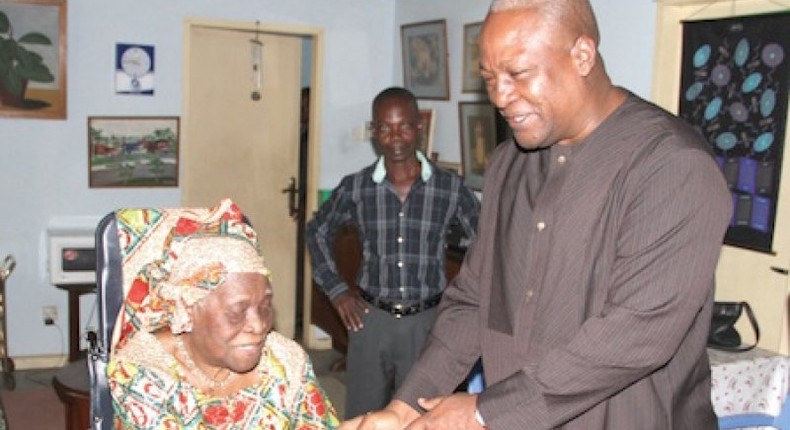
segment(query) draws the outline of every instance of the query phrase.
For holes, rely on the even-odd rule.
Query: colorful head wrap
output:
[[[127,310],[133,306],[136,316],[130,320],[136,328],[151,332],[168,326],[173,333],[189,332],[193,326],[187,310],[193,305],[204,299],[208,294],[222,284],[230,273],[259,273],[269,277],[271,273],[266,267],[258,246],[256,233],[246,222],[235,204],[225,199],[220,205],[201,217],[183,216],[178,219],[165,239],[160,258],[143,265],[133,282],[125,303]],[[130,333],[122,333],[122,344]],[[131,324],[122,331],[133,331]]]

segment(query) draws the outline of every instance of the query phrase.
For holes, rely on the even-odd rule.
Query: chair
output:
[[[106,372],[113,348],[128,339],[140,325],[135,315],[134,303],[123,302],[142,265],[162,256],[162,247],[168,234],[177,223],[196,221],[202,222],[208,219],[225,215],[232,210],[238,210],[230,199],[224,199],[215,208],[148,208],[120,209],[107,215],[98,223],[95,236],[97,261],[96,276],[98,333],[88,334],[89,346],[88,361],[90,384],[90,425],[93,430],[113,430],[114,412]],[[248,221],[241,213],[237,215]]]
[[[113,407],[106,376],[106,369],[110,354],[111,341],[116,319],[123,301],[123,289],[120,245],[118,239],[116,218],[114,212],[105,216],[99,223],[96,230],[96,242],[97,264],[96,274],[98,333],[89,333],[88,337],[89,343],[88,362],[90,383],[90,410],[91,428],[95,430],[111,430],[113,426]]]

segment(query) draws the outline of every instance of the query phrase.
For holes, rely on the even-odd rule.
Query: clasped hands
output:
[[[366,414],[344,422],[340,427],[341,430],[480,430],[484,428],[478,422],[475,415],[477,396],[463,393],[457,393],[452,395],[427,399],[422,398],[418,400],[419,405],[427,411],[421,415],[406,403],[399,400],[394,400],[384,409]]]

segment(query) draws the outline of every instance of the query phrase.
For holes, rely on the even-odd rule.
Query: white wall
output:
[[[62,224],[90,224],[117,207],[144,206],[176,206],[180,200],[179,188],[149,189],[88,189],[87,167],[87,115],[180,115],[182,94],[181,79],[183,21],[185,16],[251,22],[305,25],[325,29],[325,42],[322,138],[325,146],[322,177],[334,166],[343,171],[355,169],[369,160],[369,148],[356,142],[349,143],[351,131],[367,114],[371,95],[392,82],[391,50],[393,33],[381,30],[393,27],[394,0],[365,1],[361,0],[170,0],[104,1],[68,0],[68,120],[0,119],[0,258],[12,253],[17,261],[16,269],[7,281],[9,353],[13,357],[38,355],[65,354],[67,349],[67,294],[50,284],[45,270],[47,225],[55,219]],[[156,48],[156,92],[154,97],[113,95],[112,83],[114,46],[116,42],[153,44]],[[41,311],[43,305],[57,305],[59,313],[58,327],[43,326]],[[90,310],[90,301],[82,314]]]
[[[187,17],[304,25],[323,28],[326,34],[322,102],[321,159],[320,188],[333,188],[343,176],[373,161],[371,144],[354,136],[370,117],[370,101],[377,92],[390,85],[402,85],[400,24],[441,19],[447,19],[451,99],[447,101],[420,101],[421,106],[437,109],[435,148],[446,161],[460,161],[457,102],[474,100],[476,95],[460,93],[461,41],[464,24],[483,20],[488,0],[222,0],[137,0],[134,4],[119,0],[68,0],[68,120],[0,119],[0,206],[0,258],[12,253],[18,262],[16,270],[7,281],[9,346],[12,357],[66,353],[66,293],[51,285],[44,269],[46,227],[54,219],[61,223],[89,225],[104,214],[122,206],[170,206],[179,204],[180,189],[90,189],[87,185],[87,115],[181,115],[182,22]],[[654,1],[592,0],[602,28],[602,52],[614,81],[645,97],[650,93],[655,10]],[[112,90],[113,47],[116,42],[155,44],[156,48],[156,95],[152,97],[116,96]],[[59,312],[58,325],[62,330],[42,325],[41,308],[45,305],[57,305]],[[130,13],[130,7],[148,14]]]

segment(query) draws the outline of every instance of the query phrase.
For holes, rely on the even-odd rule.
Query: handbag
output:
[[[712,318],[707,342],[707,346],[714,349],[733,352],[739,352],[751,350],[757,345],[760,336],[759,327],[753,312],[751,308],[747,302],[742,301],[740,302],[715,302],[713,308]],[[741,337],[735,327],[736,322],[739,320],[744,311],[750,323],[755,335],[755,339],[754,343],[747,345],[741,345]]]

